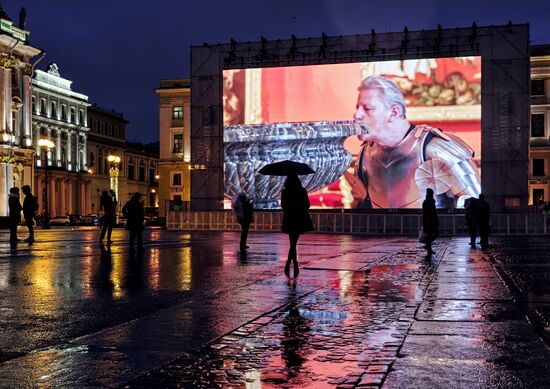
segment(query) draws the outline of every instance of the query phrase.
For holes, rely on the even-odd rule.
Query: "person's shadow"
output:
[[[283,323],[282,358],[288,371],[289,378],[298,375],[300,368],[307,359],[308,339],[310,328],[309,321],[302,316],[296,302],[292,302],[288,307],[288,312],[285,317]]]

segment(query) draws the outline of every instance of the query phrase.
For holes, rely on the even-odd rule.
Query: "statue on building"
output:
[[[22,7],[19,14],[19,28],[23,30],[25,30],[27,15],[25,7]]]

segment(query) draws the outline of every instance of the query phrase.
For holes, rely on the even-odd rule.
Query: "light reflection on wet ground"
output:
[[[425,258],[423,249],[414,239],[395,237],[376,238],[330,235],[305,235],[300,241],[298,252],[302,268],[299,279],[288,281],[282,271],[289,243],[283,234],[251,234],[250,249],[245,255],[237,250],[238,234],[229,232],[184,234],[155,230],[146,230],[144,254],[129,254],[124,231],[115,230],[115,244],[105,249],[95,244],[98,231],[40,231],[36,245],[19,244],[14,248],[0,242],[0,327],[0,386],[117,386],[129,382],[129,387],[337,387],[374,386],[403,387],[414,381],[416,387],[487,385],[507,387],[518,383],[535,385],[548,383],[548,354],[523,316],[541,312],[549,305],[541,271],[550,262],[530,261],[537,273],[518,267],[514,257],[530,258],[510,244],[485,252],[468,249],[465,238],[440,239],[433,258]],[[514,294],[524,299],[537,296],[527,307],[514,303]],[[549,251],[550,244],[538,241],[533,252]],[[459,381],[466,371],[471,377]]]

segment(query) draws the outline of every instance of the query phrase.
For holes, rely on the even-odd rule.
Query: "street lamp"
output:
[[[49,214],[48,195],[48,159],[50,152],[55,146],[54,142],[48,139],[38,139],[38,146],[46,151],[45,175],[44,184],[44,199],[45,205],[43,225],[42,228],[45,229],[51,229],[50,222]]]
[[[109,155],[107,159],[111,164],[110,171],[109,169],[110,179],[110,189],[114,191],[117,202],[119,201],[119,190],[118,186],[119,166],[120,161],[121,163],[121,159],[119,156],[113,155]]]

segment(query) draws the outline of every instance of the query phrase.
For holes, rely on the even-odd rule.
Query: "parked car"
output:
[[[72,215],[69,215],[70,223],[70,225],[82,225],[82,216],[74,214],[70,214]]]
[[[67,226],[70,225],[70,217],[68,216],[57,216],[50,219],[50,225],[63,225]]]
[[[98,226],[100,225],[100,221],[98,215],[94,214],[89,214],[83,217],[82,218],[81,225],[94,226]]]
[[[126,217],[122,216],[118,217],[117,216],[116,227],[125,227],[125,226],[127,219]]]

